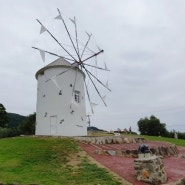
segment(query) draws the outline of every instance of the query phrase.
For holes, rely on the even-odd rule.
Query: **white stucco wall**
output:
[[[52,66],[52,68],[48,68],[44,69],[44,73],[39,73],[37,77],[38,82],[37,95],[36,118],[36,135],[42,135],[65,136],[80,136],[87,135],[86,111],[85,106],[84,80],[84,74],[76,69],[72,69],[60,75],[59,74],[69,68],[62,66],[61,67],[57,66],[56,67]],[[80,103],[77,103],[74,98],[74,93],[72,97],[73,86],[75,90],[80,91]],[[62,95],[58,95],[61,89]],[[75,88],[74,85],[75,79],[76,78]]]

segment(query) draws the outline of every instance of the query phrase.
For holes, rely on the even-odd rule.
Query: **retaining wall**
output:
[[[74,137],[76,140],[90,144],[115,144],[132,143],[141,143],[145,142],[145,139],[141,137],[131,137],[115,136],[107,136],[98,137],[90,136],[92,137],[86,136],[82,137]]]

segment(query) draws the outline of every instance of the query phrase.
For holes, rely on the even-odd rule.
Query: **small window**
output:
[[[60,89],[59,94],[60,95],[62,95],[62,91]]]
[[[74,93],[74,98],[77,103],[80,103],[80,91],[75,90]]]

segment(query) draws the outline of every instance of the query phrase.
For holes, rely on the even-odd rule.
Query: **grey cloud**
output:
[[[49,40],[42,45],[39,41],[43,41],[39,34],[40,27],[35,19],[38,18],[53,28],[53,18],[58,15],[57,8],[67,17],[71,17],[76,16],[80,27],[94,35],[94,42],[105,50],[106,60],[111,72],[108,76],[110,85],[112,92],[107,94],[107,109],[103,106],[101,101],[97,99],[99,105],[95,109],[95,115],[92,116],[92,124],[103,129],[123,128],[131,126],[137,130],[137,122],[139,118],[154,114],[168,125],[177,125],[182,123],[184,119],[184,109],[177,109],[185,104],[184,97],[185,89],[183,83],[185,76],[184,47],[185,49],[185,25],[183,21],[185,14],[184,8],[185,2],[180,0],[176,1],[170,0],[162,0],[148,1],[142,0],[108,1],[104,0],[100,1],[88,1],[83,0],[75,1],[68,1],[52,0],[54,1],[36,0],[27,1],[19,0],[0,0],[0,19],[1,25],[0,46],[1,52],[0,57],[1,71],[0,76],[1,82],[0,100],[5,106],[8,112],[13,112],[26,115],[36,111],[36,85],[35,72],[45,64],[41,61],[39,53],[30,48],[38,44],[44,46],[45,43],[50,44],[46,48],[60,53],[60,50]],[[62,39],[64,35],[60,29],[57,33]],[[51,62],[51,58],[47,57],[47,63]],[[16,86],[12,94],[12,89],[15,84]],[[185,127],[177,127],[180,128],[185,131]],[[167,111],[159,111],[162,109]]]

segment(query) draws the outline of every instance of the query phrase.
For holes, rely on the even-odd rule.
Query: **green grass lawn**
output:
[[[105,185],[121,185],[121,179],[116,178],[106,170],[97,166],[97,165],[91,162],[86,155],[82,155],[82,151],[78,145],[73,139],[67,138],[60,138],[18,137],[10,138],[0,139],[0,182],[1,182],[7,185],[14,184],[19,184],[26,185],[30,184],[47,185],[98,185],[96,184]],[[179,146],[185,146],[185,140],[176,139],[150,136],[141,136],[148,140],[161,141],[165,141],[170,142]]]
[[[150,136],[143,135],[142,138],[143,136],[146,140],[157,141],[162,141],[169,142],[178,146],[184,146],[185,148],[185,140],[181,139],[168,138],[164,137]]]
[[[26,184],[53,185],[93,185],[97,184],[106,185],[119,185],[122,183],[112,175],[111,175],[104,169],[98,167],[90,162],[86,156],[80,156],[81,150],[78,145],[74,140],[67,138],[54,138],[20,137],[0,139],[0,182],[8,185],[14,183],[28,185]]]

